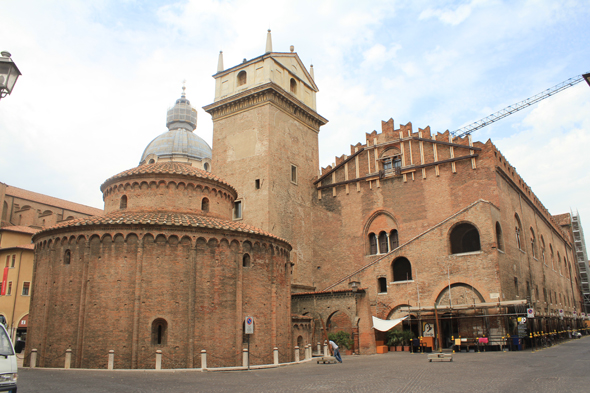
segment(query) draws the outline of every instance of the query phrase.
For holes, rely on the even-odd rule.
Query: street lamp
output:
[[[16,82],[18,78],[21,74],[16,65],[11,58],[11,54],[5,50],[0,53],[0,99],[11,93]]]
[[[588,84],[590,87],[590,73],[586,73],[588,74],[584,74],[582,75],[585,80]]]

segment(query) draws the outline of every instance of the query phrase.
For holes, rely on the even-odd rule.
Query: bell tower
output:
[[[318,89],[313,76],[313,65],[308,72],[292,45],[290,52],[273,52],[271,34],[268,30],[265,54],[227,69],[223,68],[223,53],[220,52],[217,72],[214,76],[216,83],[214,103],[203,107],[213,118],[213,151],[212,164],[213,172],[233,185],[238,191],[233,218],[265,230],[288,241],[292,245],[291,260],[294,264],[293,287],[294,292],[312,290],[313,230],[312,200],[314,193],[313,181],[317,176],[319,168],[318,137],[320,127],[328,121],[316,112],[316,95]]]

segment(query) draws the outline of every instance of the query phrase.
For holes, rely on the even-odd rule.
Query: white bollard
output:
[[[329,355],[327,343],[324,343],[324,357],[328,357]]]
[[[205,349],[201,350],[201,370],[203,371],[207,369],[207,353]]]
[[[294,353],[294,360],[295,362],[299,362],[300,360],[299,346],[295,346]]]
[[[64,367],[65,369],[69,369],[71,365],[71,352],[72,352],[71,348],[69,348],[66,350],[65,359],[65,363]]]
[[[248,361],[248,350],[249,349],[245,348],[243,350],[243,362],[242,366],[244,367],[248,367],[249,366]]]
[[[37,355],[37,349],[32,349],[30,356],[31,356],[30,361],[30,368],[34,368],[36,367]]]
[[[317,353],[320,354],[321,354],[321,345],[319,341],[317,344]]]
[[[278,365],[279,363],[279,351],[277,347],[274,347],[273,352],[273,357],[274,365]]]
[[[113,370],[114,366],[114,350],[110,349],[108,355],[108,367],[107,365],[108,370]]]
[[[309,355],[310,344],[307,344],[305,347],[305,360],[309,359],[310,358]]]
[[[156,353],[156,362],[155,369],[157,370],[161,370],[162,358],[162,352],[161,350],[157,350]]]

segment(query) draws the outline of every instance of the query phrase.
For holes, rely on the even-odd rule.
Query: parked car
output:
[[[10,392],[17,393],[17,360],[12,342],[4,326],[0,324],[0,392]]]

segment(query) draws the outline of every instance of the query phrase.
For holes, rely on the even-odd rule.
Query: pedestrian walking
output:
[[[339,347],[334,341],[330,340],[329,343],[331,347],[333,355],[338,362],[342,363],[342,359],[339,352]]]

